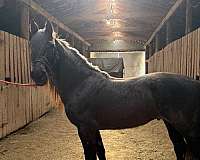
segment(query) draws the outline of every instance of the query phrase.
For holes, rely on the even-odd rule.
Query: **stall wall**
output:
[[[40,87],[22,86],[22,84],[28,84],[33,83],[30,77],[30,53],[29,42],[24,39],[0,30],[0,92],[0,138],[4,137],[9,134],[13,132],[26,125],[32,121],[35,120],[51,109],[54,101],[50,97],[52,92],[54,96],[53,90],[51,93],[50,86]],[[9,84],[5,84],[5,81],[11,83]]]
[[[148,62],[148,71],[149,73],[154,72],[171,72],[188,76],[195,79],[199,79],[200,73],[200,44],[200,28],[196,30],[177,40],[169,44],[164,48],[158,52],[157,52],[147,60]]]

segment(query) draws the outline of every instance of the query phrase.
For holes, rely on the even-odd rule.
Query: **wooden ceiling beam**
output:
[[[155,36],[160,30],[163,26],[168,20],[175,12],[180,5],[185,1],[183,0],[177,0],[176,2],[169,11],[165,17],[161,22],[156,29],[152,34],[148,41],[147,41],[145,45],[147,45],[152,41]]]

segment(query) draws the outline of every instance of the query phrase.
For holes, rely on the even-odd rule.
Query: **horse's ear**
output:
[[[38,31],[39,29],[39,27],[37,23],[33,20],[31,22],[31,28],[30,26],[31,31],[30,31],[32,35]]]
[[[54,31],[52,24],[48,21],[47,21],[45,25],[45,31],[51,38]]]

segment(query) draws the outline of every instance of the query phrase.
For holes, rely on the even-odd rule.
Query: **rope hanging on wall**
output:
[[[0,80],[0,84],[10,85],[15,86],[28,87],[37,87],[37,85],[33,83],[29,83],[31,84],[27,83],[27,84],[16,83],[3,80]]]

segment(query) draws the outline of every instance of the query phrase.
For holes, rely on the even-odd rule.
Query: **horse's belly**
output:
[[[135,123],[137,122],[130,123],[133,121],[129,122],[131,121],[122,121],[124,120],[117,121],[114,123],[106,123],[105,125],[105,123],[99,126],[99,128],[100,130],[113,129],[113,130],[118,129],[125,129],[137,127],[145,124],[151,121],[152,120],[154,119],[150,119],[148,120]]]
[[[143,110],[138,110],[135,112],[133,112],[129,110],[127,111],[110,111],[105,112],[98,116],[97,121],[99,129],[123,129],[136,127],[142,125],[143,125],[156,118],[152,113],[143,112]]]

